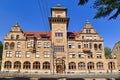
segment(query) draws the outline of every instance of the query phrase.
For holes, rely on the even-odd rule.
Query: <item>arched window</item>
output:
[[[31,63],[27,61],[25,63],[24,61],[23,68],[24,69],[30,69],[31,67]]]
[[[7,41],[5,44],[5,49],[8,49],[9,45],[9,43]]]
[[[76,69],[76,63],[74,62],[70,62],[69,65],[69,69]]]
[[[9,69],[13,68],[12,67],[12,62],[8,61],[7,60],[4,64],[4,68]]]
[[[43,69],[50,69],[50,63],[48,62],[43,62]]]
[[[108,69],[110,70],[114,70],[115,68],[115,63],[113,62],[109,62],[108,65]]]
[[[20,61],[16,61],[15,63],[14,61],[14,68],[16,69],[20,69],[21,67],[21,62]]]
[[[94,44],[94,49],[97,50],[97,44]]]
[[[104,69],[103,68],[103,63],[102,62],[98,62],[96,65],[98,70]]]
[[[90,70],[94,69],[94,63],[93,62],[89,62],[87,65],[87,68]]]
[[[78,65],[78,69],[83,70],[85,70],[85,63],[83,62],[79,62]]]
[[[33,69],[40,69],[40,62],[37,62],[37,61],[33,63]]]
[[[102,50],[102,44],[99,44],[99,49]]]
[[[14,49],[15,45],[13,42],[10,44],[10,49]]]

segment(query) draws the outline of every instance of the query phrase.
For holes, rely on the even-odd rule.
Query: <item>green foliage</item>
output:
[[[116,19],[120,13],[120,0],[95,0],[93,6],[92,4],[93,7],[91,8],[95,8],[97,11],[94,17],[96,20],[96,18],[100,18],[103,17],[104,18],[110,15],[112,16],[109,17],[109,21],[111,19]],[[83,5],[87,3],[88,2],[90,1],[88,0],[79,0],[79,4],[78,2],[79,5]]]
[[[107,47],[105,47],[104,50],[105,55],[106,59],[111,59],[112,58],[111,55],[111,49]]]
[[[3,46],[1,40],[0,42],[0,59],[2,59],[2,54]]]

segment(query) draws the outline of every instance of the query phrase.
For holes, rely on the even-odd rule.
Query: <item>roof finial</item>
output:
[[[18,22],[13,26],[18,27],[19,26]]]
[[[86,24],[90,24],[89,20],[87,18],[86,23]]]
[[[57,7],[61,7],[61,4],[57,4]]]

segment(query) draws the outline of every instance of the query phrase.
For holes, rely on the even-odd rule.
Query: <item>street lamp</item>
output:
[[[85,58],[85,71],[87,74],[87,67],[86,58],[86,54],[84,52]]]
[[[54,45],[53,41],[51,45],[52,51],[52,73],[54,76]]]

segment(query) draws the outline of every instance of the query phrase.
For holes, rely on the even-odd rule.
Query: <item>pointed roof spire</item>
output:
[[[89,20],[86,20],[86,24],[90,24]]]
[[[19,27],[18,21],[14,26],[15,27]]]

